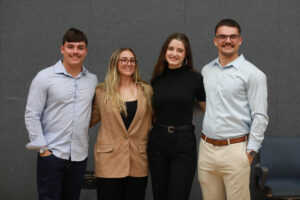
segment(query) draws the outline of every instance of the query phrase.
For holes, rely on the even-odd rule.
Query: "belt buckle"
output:
[[[173,126],[168,126],[167,130],[169,134],[170,133],[171,134],[175,132],[175,127]]]

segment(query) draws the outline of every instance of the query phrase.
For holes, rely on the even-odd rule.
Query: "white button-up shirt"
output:
[[[242,55],[227,65],[222,67],[219,62],[219,57],[202,68],[202,73],[204,80],[204,84],[206,95],[206,110],[203,122],[203,132],[207,137],[215,139],[222,139],[233,138],[245,135],[249,133],[249,139],[247,149],[258,151],[264,138],[264,133],[268,124],[267,105],[267,83],[265,74],[247,60]]]
[[[67,159],[71,158],[72,161],[83,161],[88,155],[88,131],[91,112],[92,100],[95,92],[95,88],[98,81],[96,76],[88,72],[83,66],[81,73],[75,78],[68,73],[60,60],[55,65],[47,68],[39,72],[33,80],[31,84],[26,107],[25,116],[25,122],[31,142],[25,146],[29,149],[35,149],[47,146],[55,156],[63,159]]]

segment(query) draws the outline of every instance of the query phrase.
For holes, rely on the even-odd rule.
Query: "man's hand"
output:
[[[42,157],[46,157],[52,154],[52,153],[48,148],[47,150],[47,146],[43,146],[40,150],[44,150],[44,152],[42,153],[39,152],[39,155]]]
[[[247,156],[250,164],[251,165],[256,154],[256,152],[255,151],[251,151],[247,150],[246,153]]]
[[[39,153],[39,154],[41,157],[45,157],[51,155],[52,154],[50,150],[46,150],[42,153]]]

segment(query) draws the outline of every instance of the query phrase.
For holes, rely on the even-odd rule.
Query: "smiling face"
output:
[[[64,45],[61,46],[61,52],[63,55],[63,63],[65,66],[72,67],[81,67],[85,58],[87,54],[87,50],[86,43],[82,41],[83,42],[65,42]]]
[[[135,70],[135,66],[136,60],[133,53],[131,51],[127,50],[123,51],[120,54],[117,67],[119,75],[122,76],[132,76]]]
[[[166,60],[168,63],[168,67],[171,68],[177,68],[181,67],[186,55],[185,47],[184,46],[183,42],[179,40],[173,39],[169,44],[166,53]]]
[[[216,37],[214,39],[214,43],[215,45],[218,49],[219,56],[222,57],[222,56],[227,57],[235,58],[238,57],[238,50],[240,46],[242,43],[242,38],[239,33],[238,28],[234,27],[226,26],[221,26],[217,29],[216,33]],[[233,36],[239,36],[235,38]],[[224,37],[226,37],[225,41],[224,38]],[[223,40],[222,38],[223,35]]]

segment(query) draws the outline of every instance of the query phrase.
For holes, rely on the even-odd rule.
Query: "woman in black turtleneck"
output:
[[[192,55],[190,45],[187,36],[181,33],[173,33],[167,39],[163,45],[152,75],[151,82],[153,89],[153,105],[155,116],[154,124],[149,137],[148,146],[148,155],[153,192],[154,200],[188,200],[197,163],[196,140],[192,123],[193,111],[193,105],[196,100],[200,104],[201,111],[205,111],[205,94],[202,76],[193,69]]]

